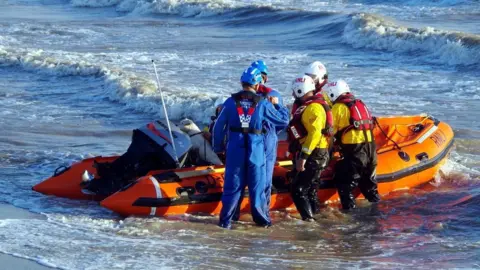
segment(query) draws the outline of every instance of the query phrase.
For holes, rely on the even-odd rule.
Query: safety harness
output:
[[[315,103],[322,105],[325,111],[326,115],[326,122],[325,126],[321,131],[323,135],[329,137],[333,136],[333,116],[330,107],[323,97],[319,95],[315,95],[308,99],[296,109],[292,119],[289,124],[287,129],[288,139],[291,142],[302,139],[302,138],[306,137],[308,133],[301,120],[304,112],[308,105]]]
[[[244,91],[239,93],[231,95],[233,99],[234,99],[241,126],[242,127],[230,127],[230,131],[242,133],[247,134],[264,134],[266,130],[250,128],[250,124],[252,116],[254,113],[258,104],[263,98],[259,96],[252,92]],[[251,104],[247,110],[246,114],[244,110],[241,103],[243,101],[247,101],[251,103]]]
[[[300,98],[296,98],[292,106],[291,114],[294,115],[298,108],[304,104],[304,103]],[[322,89],[320,87],[320,90],[314,90],[314,95],[317,96],[321,97],[323,99]],[[328,106],[328,103],[327,104]]]
[[[349,109],[350,113],[350,125],[338,131],[335,136],[337,141],[341,143],[341,137],[349,131],[349,130],[354,129],[363,131],[366,143],[368,140],[367,131],[372,131],[374,127],[374,120],[369,110],[362,100],[355,98],[353,94],[347,93],[337,99],[336,103],[342,103],[346,105]]]

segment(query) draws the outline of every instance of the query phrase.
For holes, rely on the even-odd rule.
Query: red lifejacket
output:
[[[292,106],[291,114],[294,115],[296,111],[299,107],[303,105],[301,99],[295,99],[295,100]],[[323,99],[322,89],[318,90],[314,90],[314,95],[317,96],[321,97]]]
[[[263,96],[267,96],[272,90],[272,88],[270,88],[264,85],[265,84],[260,84],[258,89],[257,92],[257,93],[262,95]]]
[[[335,103],[342,103],[346,105],[349,109],[350,113],[350,125],[337,132],[337,135],[342,136],[351,129],[355,129],[364,131],[373,130],[374,126],[374,121],[372,116],[368,108],[362,100],[355,98],[353,94],[348,93],[338,98]]]
[[[230,131],[234,132],[238,132],[246,134],[250,133],[251,134],[261,134],[265,133],[265,130],[261,130],[250,128],[251,119],[254,113],[259,102],[263,100],[263,98],[252,92],[247,91],[243,91],[232,95],[233,100],[234,99],[241,126],[239,127],[230,127]],[[244,109],[240,103],[244,100],[248,100],[251,104],[245,113]]]
[[[308,105],[315,103],[322,105],[325,111],[326,115],[326,122],[325,126],[322,130],[322,135],[329,137],[333,136],[333,117],[330,106],[328,104],[321,95],[314,95],[301,104],[295,111],[287,129],[288,141],[292,142],[296,140],[299,140],[307,136],[308,133],[301,120],[303,113]]]

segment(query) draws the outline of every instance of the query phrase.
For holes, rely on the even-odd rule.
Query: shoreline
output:
[[[18,256],[13,255],[0,251],[0,265],[7,267],[4,269],[27,270],[45,270],[56,269],[41,264],[32,259],[23,258]],[[29,212],[29,211],[6,204],[0,202],[0,220],[5,219],[40,219],[44,218],[42,215]]]

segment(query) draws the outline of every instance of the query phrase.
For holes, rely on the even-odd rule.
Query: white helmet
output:
[[[338,99],[337,98],[343,94],[351,92],[350,91],[350,89],[348,85],[344,80],[340,79],[340,80],[330,82],[325,86],[324,90],[327,94],[331,101],[334,102]]]
[[[291,87],[293,94],[296,98],[300,98],[304,96],[306,94],[310,92],[315,90],[315,84],[313,80],[310,76],[306,75],[301,75],[292,82],[292,87]]]
[[[327,70],[325,66],[319,61],[315,61],[307,66],[304,72],[307,75],[311,77],[315,82],[322,83],[327,79]]]

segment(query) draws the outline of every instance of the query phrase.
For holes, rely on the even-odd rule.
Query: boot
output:
[[[339,192],[339,195],[343,210],[347,210],[351,209],[356,208],[355,198],[351,192]]]
[[[302,218],[302,220],[313,220],[313,214],[311,205],[308,199],[300,197],[301,196],[294,196],[293,199],[294,202],[298,212],[299,212]]]
[[[369,202],[375,203],[380,201],[380,197],[377,189],[373,189],[365,193],[364,195],[365,197]]]
[[[313,186],[311,190],[309,193],[309,200],[313,214],[318,214],[320,210],[320,204],[317,193],[317,189],[316,186],[314,188]]]

